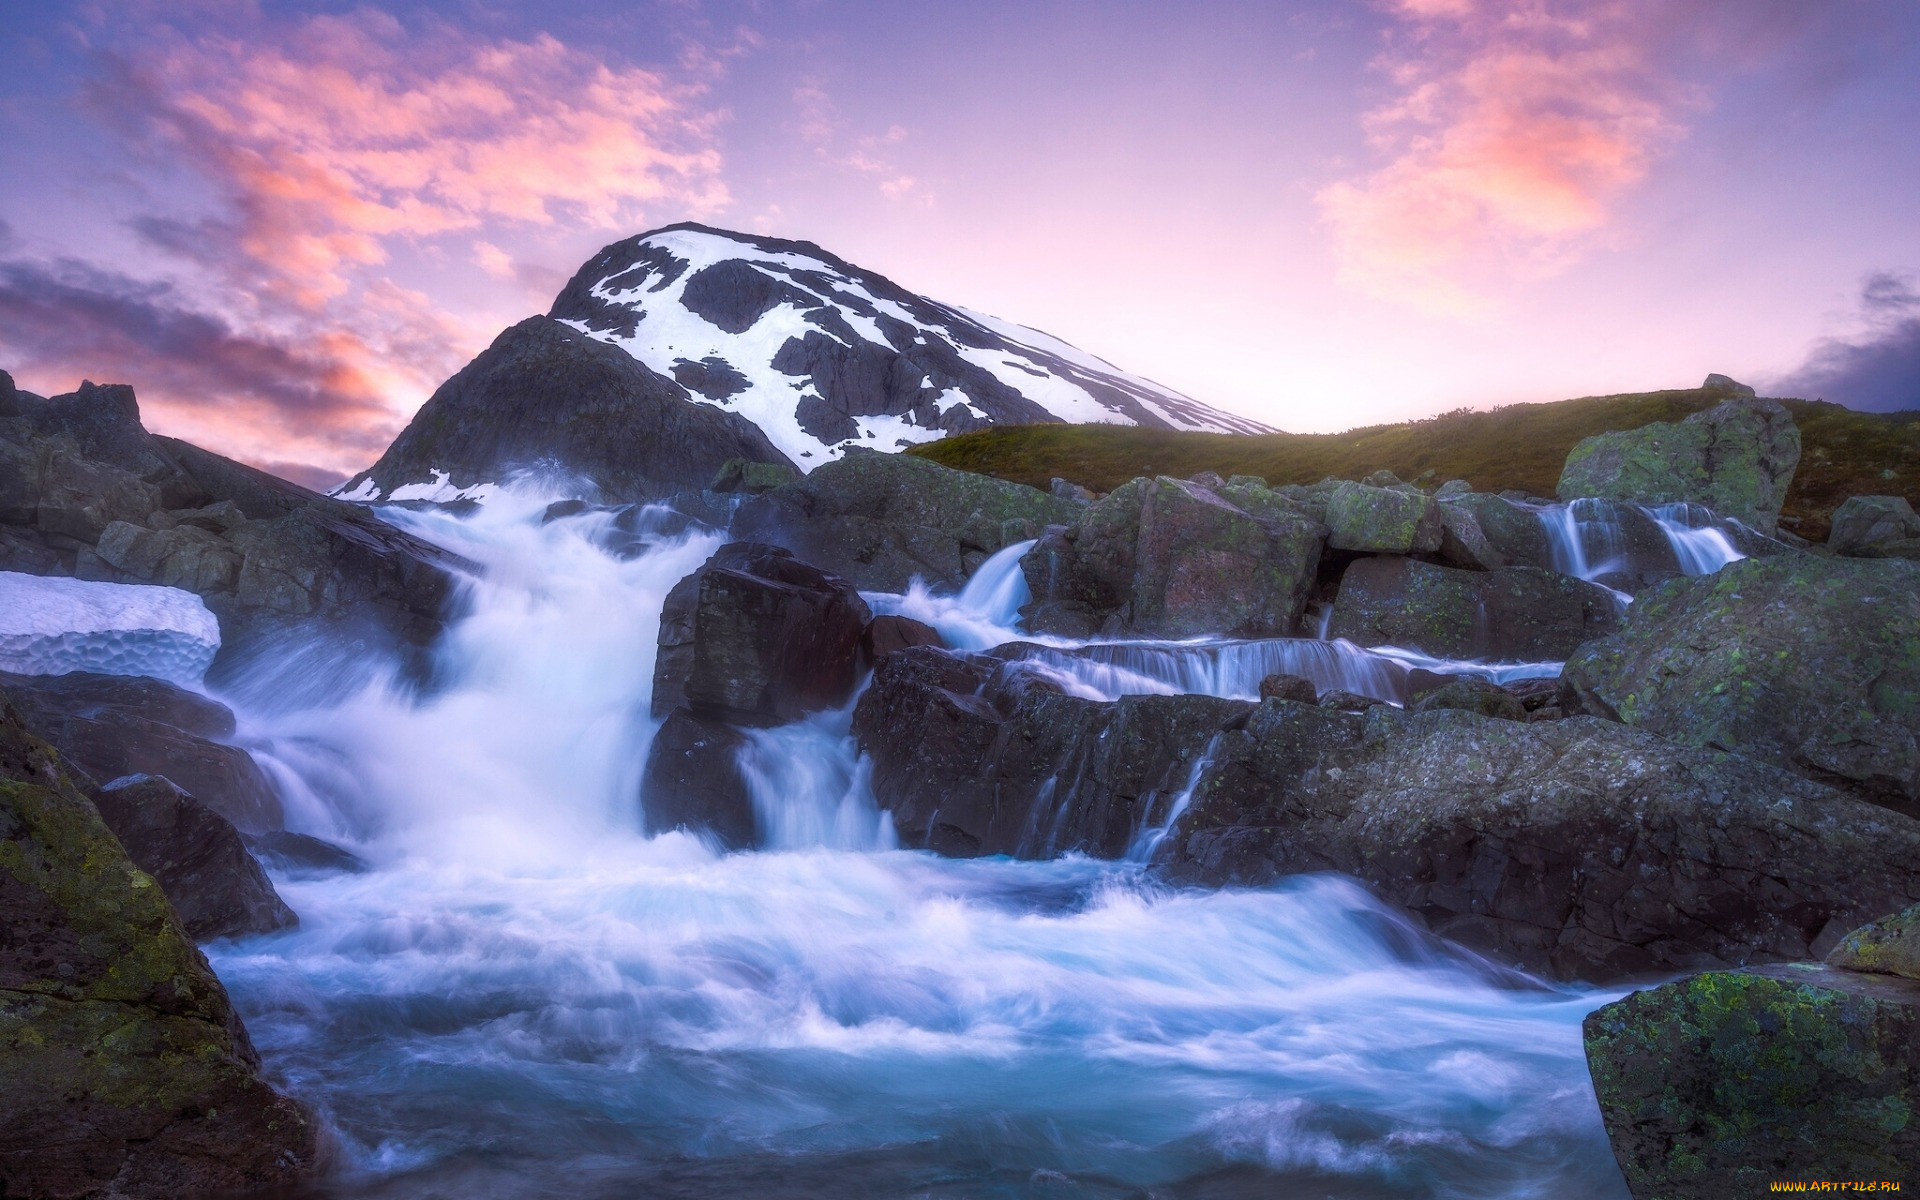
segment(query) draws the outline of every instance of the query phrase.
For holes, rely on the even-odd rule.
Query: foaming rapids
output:
[[[896,849],[847,732],[847,711],[752,735],[741,759],[770,846],[725,856],[688,834],[642,836],[637,787],[654,722],[647,713],[659,611],[666,589],[710,555],[717,538],[682,533],[625,558],[606,551],[587,517],[541,524],[544,499],[505,493],[466,518],[419,512],[393,518],[484,565],[426,689],[378,680],[323,708],[244,714],[303,830],[347,842],[371,864],[366,872],[276,877],[301,927],[209,948],[273,1074],[324,1116],[340,1145],[342,1170],[306,1196],[675,1197],[1010,1196],[1623,1197],[1580,1053],[1580,1019],[1608,996],[1527,980],[1432,938],[1340,877],[1301,877],[1264,890],[1174,892],[1135,863],[960,861]],[[1013,596],[943,600],[957,618],[1011,621]]]

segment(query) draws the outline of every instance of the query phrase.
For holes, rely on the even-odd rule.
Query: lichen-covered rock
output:
[[[785,463],[771,462],[759,462],[743,458],[732,458],[722,464],[707,487],[708,491],[724,494],[743,493],[757,495],[800,479],[800,473]]]
[[[851,585],[777,547],[751,543],[728,543],[668,593],[662,611],[652,699],[653,715],[661,717],[682,704],[704,719],[758,726],[781,724],[818,710],[836,707],[851,698],[860,666],[861,635],[872,614]]]
[[[1228,485],[1219,491],[1188,481],[1165,477],[1133,480],[1087,508],[1073,526],[1049,532],[1021,562],[1033,601],[1022,611],[1030,629],[1073,635],[1095,632],[1182,637],[1212,634],[1247,637],[1282,636],[1294,632],[1313,581],[1326,531],[1319,523],[1269,489],[1253,484]]]
[[[1443,510],[1456,510],[1470,515],[1491,548],[1505,560],[1504,565],[1521,565],[1549,568],[1553,566],[1552,547],[1537,510],[1495,494],[1458,491],[1444,495]]]
[[[1742,972],[1708,972],[1630,995],[1587,1016],[1584,1027],[1587,1057],[1613,1148],[1635,1200],[1738,1200],[1765,1193],[1773,1182],[1847,1181],[1906,1182],[1920,1159],[1920,982],[1846,972],[1809,963]]]
[[[1175,882],[1261,886],[1290,874],[1333,870],[1359,877],[1387,900],[1420,914],[1435,931],[1529,970],[1589,980],[1814,957],[1859,923],[1920,897],[1920,823],[1740,756],[1686,747],[1597,717],[1524,723],[1451,710],[1410,713],[1380,705],[1358,716],[1331,710],[1268,700],[1220,738],[1158,865]]]
[[[1008,545],[1009,522],[1030,521],[1034,530],[1076,520],[1082,507],[1033,488],[943,466],[916,457],[849,448],[839,460],[821,465],[803,478],[743,502],[731,525],[734,538],[777,544],[866,590],[903,592],[915,577],[935,586],[957,591],[984,558]]]
[[[1441,657],[1534,661],[1560,661],[1588,640],[1606,635],[1619,627],[1618,602],[1604,587],[1534,567],[1512,567],[1494,571],[1469,571],[1389,555],[1356,559],[1343,573],[1328,634],[1369,646],[1394,645]]]
[[[1564,677],[1585,708],[1686,744],[1731,750],[1908,812],[1920,812],[1920,563],[1825,558],[1795,553],[1733,563],[1711,576],[1672,580],[1645,593],[1630,607],[1620,634],[1590,644],[1568,661]]]
[[[164,777],[136,774],[111,781],[96,792],[96,807],[137,866],[155,878],[188,932],[196,941],[271,932],[297,925],[297,917],[280,898],[233,824]]]
[[[1835,554],[1854,557],[1920,559],[1920,518],[1906,498],[1897,496],[1854,496],[1845,500],[1833,513],[1827,545]]]
[[[175,1197],[284,1183],[312,1168],[319,1158],[316,1123],[308,1113],[259,1079],[257,1058],[209,965],[188,939],[157,883],[134,865],[49,747],[28,735],[11,706],[0,695],[0,907],[7,935],[0,939],[0,1193],[25,1197]]]
[[[1379,487],[1344,481],[1335,488],[1326,500],[1327,545],[1333,549],[1386,554],[1432,553],[1441,547],[1443,535],[1442,513],[1431,497],[1411,487]]]
[[[247,752],[226,742],[237,732],[233,713],[217,702],[156,678],[72,673],[56,676],[23,676],[0,672],[0,682],[35,735],[51,743],[68,763],[99,782],[140,774],[165,776],[244,832],[257,833],[279,828],[283,819],[280,801],[268,778]]]
[[[1688,417],[1679,424],[1656,422],[1633,430],[1596,435],[1580,441],[1568,455],[1556,492],[1562,500],[1596,497],[1650,504],[1696,502],[1769,533],[1776,529],[1781,507],[1800,457],[1801,437],[1788,411],[1776,401],[1738,397]]]
[[[1920,980],[1920,903],[1896,913],[1872,922],[1848,934],[1827,956],[1826,961],[1831,965],[1849,970],[1894,975]]]
[[[1438,687],[1420,694],[1409,706],[1410,711],[1423,712],[1445,709],[1455,709],[1493,718],[1518,721],[1527,719],[1527,711],[1520,697],[1497,684],[1474,676],[1457,677]]]
[[[928,648],[905,649],[882,660],[854,712],[853,733],[873,762],[872,785],[877,802],[891,813],[902,844],[960,857],[999,853],[1032,858],[1075,851],[1118,858],[1144,830],[1164,821],[1215,733],[1251,708],[1250,703],[1204,696],[1133,696],[1106,703],[1069,696],[1017,658],[1018,644],[987,655],[957,655]]]

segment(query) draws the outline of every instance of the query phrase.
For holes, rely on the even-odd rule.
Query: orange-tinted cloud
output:
[[[1371,174],[1332,183],[1317,195],[1322,215],[1333,229],[1342,282],[1374,294],[1442,310],[1469,310],[1483,303],[1475,284],[1489,275],[1548,273],[1582,250],[1585,240],[1608,223],[1612,201],[1646,175],[1652,161],[1680,132],[1674,113],[1687,102],[1683,90],[1663,80],[1653,65],[1631,2],[1555,5],[1545,0],[1397,0],[1398,42],[1380,64],[1394,84],[1395,97],[1365,117],[1370,141],[1391,158]]]

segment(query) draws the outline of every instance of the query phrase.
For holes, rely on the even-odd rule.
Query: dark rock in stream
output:
[[[735,542],[721,547],[703,566],[680,581],[666,596],[662,614],[651,711],[657,718],[683,705],[704,719],[759,726],[779,725],[813,712],[842,705],[851,698],[860,667],[860,640],[872,614],[850,584],[773,546]]]
[[[28,676],[0,673],[0,685],[13,699],[29,729],[58,748],[64,759],[98,782],[142,774],[166,777],[244,832],[259,833],[282,824],[281,801],[263,772],[246,751],[221,741],[236,734],[234,715],[220,703],[153,677],[74,673],[54,676]]]
[[[1026,663],[984,655],[956,655],[928,648],[909,648],[882,658],[854,713],[853,733],[873,762],[872,788],[880,804],[891,812],[902,843],[960,857],[998,853],[1039,858],[1075,850],[1111,859],[1123,855],[1136,838],[1165,819],[1214,735],[1252,709],[1251,703],[1203,696],[1133,696],[1106,703],[1067,696]]]
[[[6,914],[5,936],[0,938],[0,1194],[22,1197],[184,1197],[283,1184],[312,1169],[320,1159],[318,1124],[299,1104],[273,1091],[259,1077],[259,1061],[223,989],[152,878],[136,868],[53,750],[27,733],[14,708],[0,695],[0,911]]]
[[[721,721],[705,719],[682,707],[673,709],[656,734],[648,754],[641,786],[643,821],[648,833],[660,833],[682,828],[714,836],[727,850],[747,849],[758,843],[758,825],[752,801],[737,761],[748,737],[741,731]]]
[[[1382,706],[1357,715],[1267,700],[1238,729],[1224,734],[1159,862],[1170,879],[1205,884],[1265,884],[1287,874],[1331,870],[1356,876],[1388,900],[1422,915],[1434,931],[1532,971],[1599,981],[1650,973],[1807,958],[1822,952],[1847,930],[1920,897],[1920,823],[1738,755],[1687,747],[1595,717],[1523,724],[1450,709],[1413,714]]]
[[[1459,570],[1400,557],[1378,556],[1356,559],[1343,574],[1328,635],[1368,646],[1393,645],[1445,658],[1514,661],[1562,661],[1583,643],[1619,629],[1619,602],[1604,587],[1529,566],[1490,571]]]
[[[95,799],[101,815],[136,864],[157,880],[189,934],[197,941],[275,931],[298,924],[297,917],[280,898],[232,824],[167,779],[149,775],[134,775],[115,780],[100,788]]]

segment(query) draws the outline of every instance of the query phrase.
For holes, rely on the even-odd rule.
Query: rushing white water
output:
[[[1746,557],[1727,534],[1728,523],[1701,505],[1686,503],[1646,506],[1595,498],[1583,498],[1539,509],[1538,517],[1548,536],[1555,571],[1597,583],[1607,578],[1710,574],[1733,561]]]
[[[956,861],[894,849],[838,712],[754,735],[742,760],[772,849],[724,856],[686,834],[641,836],[636,784],[654,724],[646,714],[661,597],[716,545],[710,536],[664,541],[629,561],[601,551],[586,520],[539,524],[540,504],[506,495],[465,521],[428,514],[405,517],[411,528],[485,564],[428,694],[374,685],[329,708],[249,718],[308,831],[347,840],[372,864],[366,873],[276,879],[302,919],[299,929],[211,948],[271,1072],[321,1111],[339,1136],[345,1173],[310,1194],[393,1197],[1078,1196],[1623,1197],[1580,1053],[1580,1019],[1606,995],[1533,983],[1434,941],[1342,878],[1303,877],[1263,891],[1170,892],[1132,863]],[[1014,597],[996,585],[975,618],[1008,617]]]

